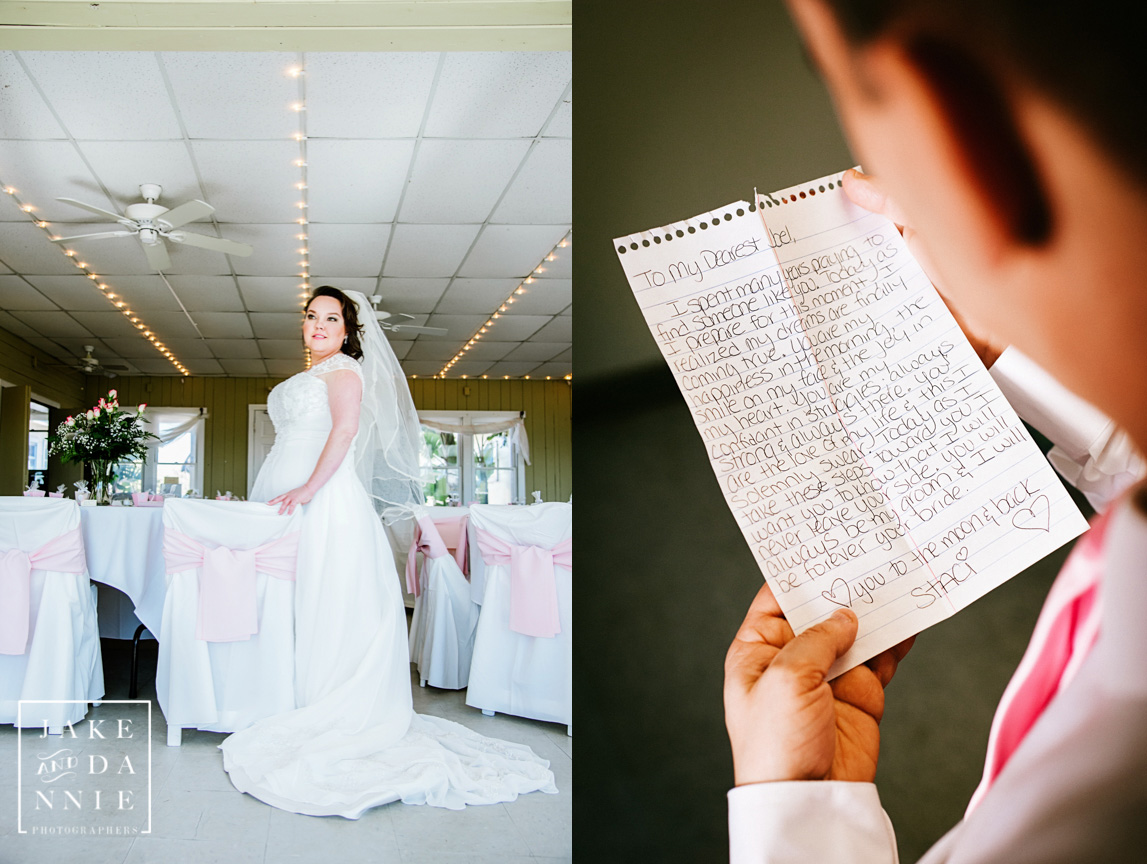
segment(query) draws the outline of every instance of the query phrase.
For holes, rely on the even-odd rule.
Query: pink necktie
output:
[[[168,574],[200,568],[198,609],[196,639],[213,642],[246,641],[258,632],[258,610],[256,573],[261,572],[278,579],[294,581],[298,551],[298,533],[289,534],[250,550],[232,550],[225,547],[209,548],[192,537],[170,529],[165,529],[163,551]]]
[[[554,566],[572,568],[572,538],[568,538],[550,549],[515,544],[478,528],[475,537],[486,565],[509,565],[511,584],[509,627],[515,632],[529,636],[551,638],[561,633]]]
[[[49,541],[30,554],[16,548],[0,553],[0,654],[20,655],[26,652],[30,623],[30,575],[32,570],[74,573],[84,573],[86,568],[81,530],[79,526]]]
[[[1076,545],[1048,594],[1029,645],[998,706],[990,733],[984,775],[968,806],[969,815],[978,804],[1058,691],[1067,685],[1094,644],[1098,634],[1100,615],[1099,590],[1103,564],[1103,544],[1109,512],[1094,518],[1090,529]]]

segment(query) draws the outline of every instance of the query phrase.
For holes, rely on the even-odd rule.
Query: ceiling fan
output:
[[[158,271],[167,271],[171,264],[164,240],[238,256],[249,256],[254,249],[249,245],[190,232],[175,230],[186,224],[215,212],[212,206],[200,200],[191,200],[170,209],[156,203],[163,189],[159,184],[141,184],[139,188],[144,201],[126,206],[124,216],[71,198],[56,199],[107,217],[124,226],[127,230],[55,238],[52,242],[63,243],[81,239],[101,239],[137,235],[142,242],[144,252],[152,268]]]
[[[439,335],[443,335],[448,332],[447,328],[431,327],[409,324],[401,322],[415,320],[415,316],[404,313],[394,313],[379,309],[378,305],[382,299],[381,295],[371,295],[370,300],[374,308],[379,325],[383,330],[395,332],[410,331]]]
[[[116,377],[116,371],[128,371],[129,366],[123,365],[103,365],[92,354],[95,346],[84,345],[85,356],[72,363],[48,364],[53,366],[76,369],[87,374],[96,374],[108,377]]]

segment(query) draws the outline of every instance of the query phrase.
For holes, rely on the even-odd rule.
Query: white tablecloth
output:
[[[98,613],[101,637],[129,639],[141,621],[153,637],[158,638],[161,624],[166,586],[162,548],[163,538],[162,507],[84,507],[79,510],[90,579],[102,584],[100,588]],[[106,590],[103,585],[117,589],[122,595]]]

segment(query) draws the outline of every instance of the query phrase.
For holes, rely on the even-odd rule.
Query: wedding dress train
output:
[[[464,805],[504,802],[531,791],[557,792],[548,764],[528,747],[478,735],[458,723],[413,712],[405,611],[394,560],[383,528],[354,469],[354,444],[338,469],[305,507],[296,580],[296,710],[264,719],[221,742],[225,767],[235,787],[281,809],[313,815],[338,815],[354,819],[370,808],[395,800],[460,810]],[[340,353],[276,386],[267,401],[277,438],[254,483],[251,500],[266,500],[307,482],[332,428],[326,385],[320,375],[340,369],[351,369],[361,376],[358,362]]]

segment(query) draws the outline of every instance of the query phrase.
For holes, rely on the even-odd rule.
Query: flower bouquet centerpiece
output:
[[[140,422],[147,403],[139,405],[135,415],[119,409],[117,391],[113,389],[92,408],[83,413],[66,418],[49,439],[49,453],[60,457],[63,462],[83,461],[88,464],[94,489],[93,498],[100,504],[110,503],[115,477],[115,467],[120,460],[130,457],[144,458],[147,453],[147,440],[159,438],[144,429]]]

